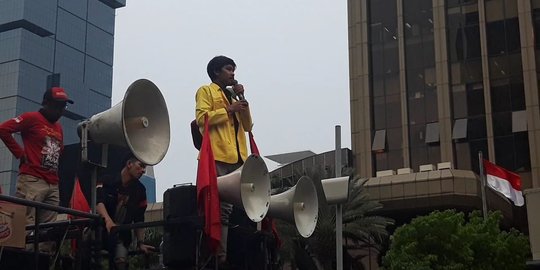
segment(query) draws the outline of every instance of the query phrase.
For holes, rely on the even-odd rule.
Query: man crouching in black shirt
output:
[[[146,165],[137,159],[133,154],[129,154],[126,158],[122,169],[119,174],[104,176],[101,181],[97,186],[96,212],[104,218],[107,232],[110,233],[111,229],[118,224],[129,224],[139,222],[144,222],[144,214],[147,206],[146,189],[139,179],[145,172]],[[127,260],[128,248],[132,241],[132,235],[130,230],[123,230],[114,234],[108,234],[107,239],[107,246],[109,254],[109,259],[113,259],[117,270],[127,269]],[[143,244],[144,234],[144,228],[135,229],[135,233],[137,241],[137,248],[146,253],[153,251],[154,247]]]

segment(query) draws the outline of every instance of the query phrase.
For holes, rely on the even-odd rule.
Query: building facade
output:
[[[540,30],[540,1],[486,0],[411,0],[350,0],[349,8],[350,95],[352,131],[352,144],[357,170],[365,177],[375,176],[377,171],[411,168],[416,171],[420,165],[451,161],[454,168],[478,172],[478,151],[482,151],[485,158],[522,175],[524,189],[540,186],[540,116],[538,92],[539,48],[536,31]]]
[[[367,186],[376,198],[383,202],[391,215],[409,212],[403,219],[438,208],[481,209],[479,174],[479,150],[484,158],[521,175],[523,188],[529,204],[540,199],[540,152],[540,117],[538,81],[540,68],[540,0],[348,0],[351,123],[352,147],[356,171],[363,177],[370,177]],[[488,190],[488,208],[502,210],[511,227],[527,220],[523,208],[514,207],[500,196]],[[536,229],[540,223],[540,216],[527,207],[528,225],[534,259],[540,259],[540,232]]]
[[[64,144],[78,143],[76,128],[81,119],[85,119],[96,113],[111,108],[112,76],[115,18],[115,9],[125,6],[125,0],[2,0],[0,4],[0,120],[1,122],[27,111],[37,111],[40,107],[43,93],[49,86],[59,86],[64,87],[75,104],[67,108],[65,115],[61,120],[64,130]],[[4,145],[0,143],[0,185],[5,193],[14,194],[16,177],[18,170],[18,162]]]

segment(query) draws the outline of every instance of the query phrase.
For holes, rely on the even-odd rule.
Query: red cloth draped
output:
[[[199,212],[204,215],[205,219],[204,231],[208,238],[208,245],[211,252],[215,254],[217,252],[221,238],[220,202],[219,198],[217,182],[217,176],[214,157],[211,147],[210,137],[208,131],[208,116],[205,116],[205,122],[203,138],[199,158],[197,173],[197,200]]]
[[[79,179],[75,177],[75,181],[73,190],[70,202],[70,206],[72,209],[84,212],[88,212],[87,213],[91,211],[91,209],[88,202],[85,197],[80,186]],[[71,244],[71,250],[72,254],[76,254],[77,250],[77,241],[76,239],[72,239]],[[68,215],[69,220],[70,219],[77,219],[78,217],[76,216]]]

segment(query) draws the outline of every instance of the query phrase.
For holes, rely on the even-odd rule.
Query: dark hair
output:
[[[207,71],[208,75],[212,81],[217,77],[216,72],[219,72],[223,67],[227,65],[231,65],[236,68],[236,65],[234,61],[230,58],[220,55],[222,56],[217,56],[211,59],[208,64],[207,67]]]
[[[125,155],[125,156],[122,163],[122,167],[124,167],[126,166],[128,162],[132,162],[139,161],[139,160],[133,153],[129,152]]]

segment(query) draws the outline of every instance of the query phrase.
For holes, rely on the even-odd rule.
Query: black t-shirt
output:
[[[143,184],[138,180],[131,181],[126,187],[122,185],[120,173],[115,176],[108,175],[101,178],[102,187],[98,187],[96,191],[96,202],[104,204],[110,217],[111,217],[116,224],[129,224],[137,222],[144,222],[144,215],[147,205],[146,190]],[[128,230],[119,231],[119,236],[127,246],[131,241],[131,232]]]

